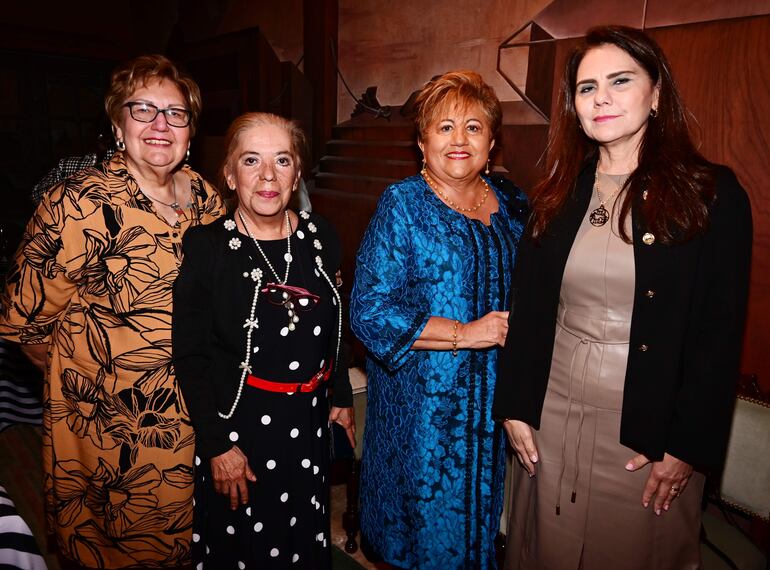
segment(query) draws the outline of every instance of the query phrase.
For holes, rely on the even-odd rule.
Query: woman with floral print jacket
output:
[[[118,150],[111,160],[82,171],[50,190],[34,213],[8,275],[0,322],[0,336],[23,345],[24,352],[45,372],[43,450],[48,531],[55,535],[64,568],[176,567],[189,563],[192,517],[192,467],[194,440],[188,415],[171,366],[172,287],[181,261],[181,239],[188,228],[215,220],[222,212],[222,202],[212,187],[184,163],[202,104],[198,86],[163,56],[140,56],[115,71],[104,106],[112,121]]]

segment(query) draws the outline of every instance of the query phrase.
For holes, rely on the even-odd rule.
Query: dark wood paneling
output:
[[[690,23],[723,20],[762,15],[770,14],[770,0],[741,0],[737,1],[717,0],[699,0],[695,2],[691,0],[646,0],[645,27],[650,28],[656,28]]]
[[[541,159],[547,143],[548,125],[503,125],[502,134],[505,145],[503,149],[503,163],[509,172],[508,176],[511,180],[525,191],[529,191],[543,175]]]
[[[552,87],[551,83],[553,75],[554,61],[556,47],[555,42],[547,42],[539,44],[534,44],[529,47],[526,88],[526,96],[546,115],[550,113],[552,102]],[[532,23],[531,41],[547,40],[552,37],[535,23]]]
[[[754,249],[748,324],[744,351],[743,372],[758,374],[759,382],[766,390],[770,389],[770,361],[767,357],[770,340],[768,321],[770,312],[770,153],[770,16],[671,27],[649,31],[667,53],[684,99],[693,116],[696,136],[701,142],[701,150],[710,160],[728,165],[734,170],[750,196],[754,221]]]
[[[314,95],[313,106],[313,127],[308,134],[310,138],[313,161],[317,160],[322,154],[325,142],[332,138],[331,127],[337,123],[337,74],[332,49],[336,52],[338,48],[338,25],[339,13],[338,0],[304,0],[303,6],[304,36],[304,73],[312,85]]]

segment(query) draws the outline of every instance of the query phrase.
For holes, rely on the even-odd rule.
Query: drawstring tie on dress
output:
[[[570,502],[576,503],[577,485],[579,477],[579,453],[582,435],[582,430],[585,414],[585,388],[588,365],[590,345],[594,344],[609,345],[621,345],[628,344],[629,340],[619,341],[611,341],[589,337],[578,333],[565,326],[561,321],[559,325],[566,332],[580,341],[575,344],[571,357],[569,375],[568,401],[563,423],[562,438],[561,468],[557,486],[557,493],[555,509],[556,515],[560,515],[560,505],[562,485],[566,467],[566,446],[569,418],[573,401],[573,371],[578,351],[581,346],[587,346],[589,350],[586,350],[580,378],[580,411],[574,457],[575,469],[572,485]]]

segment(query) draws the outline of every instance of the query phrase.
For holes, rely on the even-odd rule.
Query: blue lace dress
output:
[[[382,196],[359,249],[350,313],[351,328],[367,348],[368,400],[361,478],[361,532],[384,561],[405,568],[495,568],[493,540],[498,531],[503,497],[505,436],[491,416],[498,350],[459,350],[456,359],[450,351],[409,350],[432,315],[469,322],[496,310],[508,310],[510,303],[510,281],[517,245],[526,222],[527,207],[525,195],[508,181],[497,176],[489,180],[500,204],[488,227],[457,212],[442,203],[419,175],[390,186]]]

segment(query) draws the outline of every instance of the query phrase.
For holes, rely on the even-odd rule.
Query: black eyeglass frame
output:
[[[189,126],[191,119],[191,112],[187,109],[183,107],[175,106],[164,108],[162,109],[151,103],[140,101],[131,101],[124,103],[123,107],[128,107],[131,118],[137,122],[146,123],[151,123],[157,118],[158,114],[163,113],[167,124],[172,127],[177,128],[185,128]],[[156,110],[152,118],[146,120],[138,118],[134,116],[134,107],[139,105]],[[173,124],[169,119],[170,113],[184,111],[186,117],[186,121],[183,125]]]

